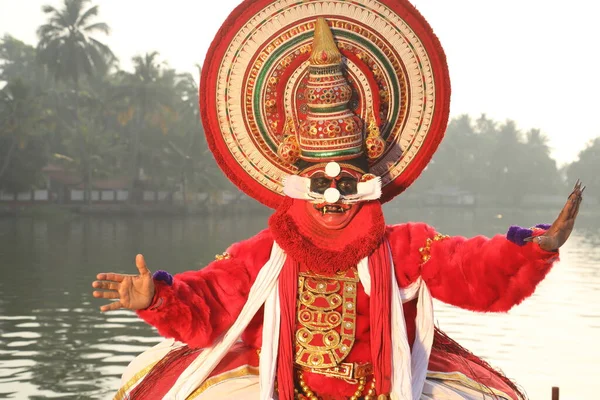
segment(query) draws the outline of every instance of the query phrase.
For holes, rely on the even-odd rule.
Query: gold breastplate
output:
[[[323,276],[308,272],[299,272],[297,312],[296,351],[295,362],[299,365],[311,368],[328,368],[337,366],[345,359],[351,350],[355,340],[356,306],[357,287],[359,280],[356,267],[334,276]]]

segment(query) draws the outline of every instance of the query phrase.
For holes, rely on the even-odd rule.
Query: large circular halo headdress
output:
[[[232,182],[247,194],[269,207],[276,208],[283,198],[283,181],[286,176],[297,173],[299,168],[279,157],[278,150],[287,136],[294,133],[309,112],[305,92],[308,77],[316,17],[325,17],[343,59],[344,73],[352,89],[351,109],[363,122],[366,129],[374,129],[386,145],[370,163],[370,173],[382,178],[382,202],[388,201],[408,187],[418,176],[430,160],[442,138],[447,124],[450,98],[450,84],[445,56],[438,40],[425,20],[407,0],[246,0],[233,11],[219,30],[208,51],[202,72],[200,88],[200,109],[208,144],[220,167]]]

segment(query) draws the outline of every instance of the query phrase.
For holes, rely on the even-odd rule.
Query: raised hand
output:
[[[147,267],[143,255],[137,254],[135,261],[139,275],[128,275],[112,273],[101,273],[97,275],[97,280],[92,283],[92,287],[99,289],[104,289],[104,291],[94,291],[93,296],[98,298],[111,299],[118,299],[106,305],[99,307],[102,312],[125,308],[133,310],[138,310],[147,308],[151,304],[154,294],[154,283],[150,272]]]
[[[549,251],[554,251],[561,247],[567,240],[571,233],[583,198],[582,196],[585,189],[578,180],[565,205],[557,218],[545,234],[540,236],[527,238],[525,241],[536,241],[542,249]]]

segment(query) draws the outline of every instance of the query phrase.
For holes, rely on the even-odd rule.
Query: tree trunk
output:
[[[8,151],[6,155],[2,166],[0,170],[0,182],[4,175],[6,171],[7,171],[11,161],[14,150],[16,147],[17,141],[15,137],[13,136],[12,142]]]
[[[88,153],[87,148],[83,134],[79,128],[80,124],[79,111],[79,85],[78,80],[74,80],[75,94],[75,124],[74,128],[77,135],[78,135],[80,151],[82,159],[83,170],[84,196],[84,202],[87,206],[91,204],[91,190],[92,172],[89,154]]]
[[[132,167],[129,188],[128,204],[137,204],[137,199],[133,197],[136,188],[136,184],[139,180],[140,162],[140,132],[144,127],[145,123],[146,105],[145,91],[142,95],[142,100],[141,109],[137,117],[138,122],[137,123],[133,133],[132,152]]]

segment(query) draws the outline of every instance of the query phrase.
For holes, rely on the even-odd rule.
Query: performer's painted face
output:
[[[313,170],[304,176],[310,179],[310,192],[317,193],[325,196],[324,201],[307,201],[306,206],[307,212],[311,216],[321,225],[327,229],[336,230],[343,229],[350,223],[361,207],[361,202],[348,203],[343,201],[345,197],[357,194],[357,186],[361,178],[362,174],[353,170],[342,168],[340,173],[335,177],[331,177],[327,175],[324,169]],[[331,191],[334,194],[332,199]]]
[[[307,213],[325,228],[338,230],[346,227],[361,208],[361,203],[379,199],[381,195],[381,179],[371,174],[366,174],[358,168],[350,164],[339,164],[335,162],[330,162],[326,164],[318,164],[306,169],[299,175],[290,175],[285,178],[283,191],[286,195],[294,199],[305,200]]]

